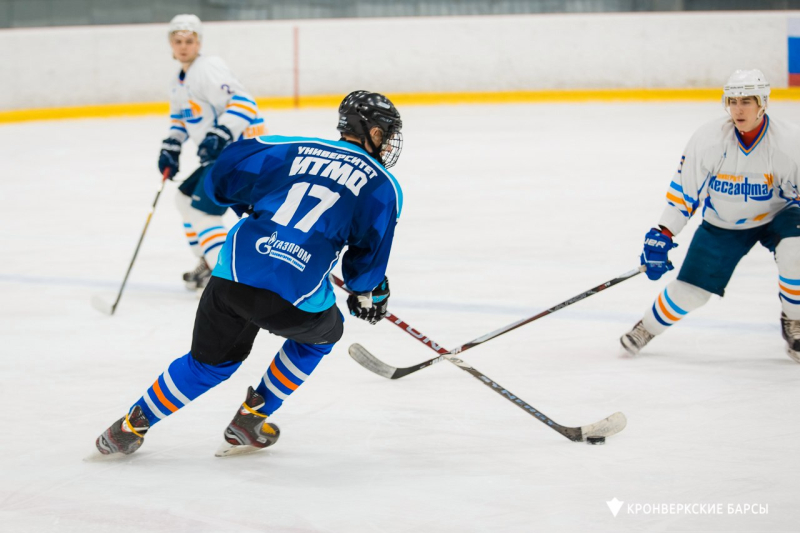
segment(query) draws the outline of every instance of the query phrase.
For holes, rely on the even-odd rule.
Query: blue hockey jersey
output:
[[[224,150],[206,179],[206,191],[217,204],[231,207],[239,213],[252,211],[231,228],[212,275],[251,286],[271,290],[303,311],[320,312],[334,305],[335,297],[328,275],[337,263],[344,247],[349,246],[342,260],[342,273],[347,286],[355,292],[371,292],[384,278],[396,224],[402,208],[402,191],[396,179],[380,164],[359,147],[349,142],[297,137],[265,136],[232,144]]]

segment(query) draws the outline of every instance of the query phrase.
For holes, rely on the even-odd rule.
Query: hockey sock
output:
[[[704,305],[711,298],[711,293],[698,287],[676,279],[668,285],[658,296],[652,306],[646,313],[643,319],[643,325],[651,334],[656,335],[663,333],[670,326],[678,322],[688,313]]]
[[[197,230],[199,245],[202,251],[203,256],[211,269],[215,267],[219,253],[227,237],[227,231],[222,223],[222,218],[218,216],[203,215],[203,220],[201,224],[193,223],[193,227]]]
[[[313,371],[324,356],[332,350],[334,344],[323,344],[319,345],[301,344],[288,339],[274,359],[255,390],[265,398],[265,404],[259,411],[269,416],[280,407],[285,399],[305,381]]]
[[[229,378],[240,366],[242,362],[229,362],[214,366],[205,364],[194,359],[190,352],[172,362],[166,371],[159,376],[153,384],[137,402],[131,408],[137,405],[141,407],[151,426],[175,412],[215,386]]]
[[[191,206],[192,199],[183,195],[178,195],[187,198],[179,204],[185,227],[188,223],[196,234],[197,248],[195,252],[198,256],[204,257],[209,267],[213,270],[216,264],[219,253],[227,237],[227,232],[221,216],[208,214]],[[190,233],[187,229],[187,238]]]
[[[197,233],[194,228],[188,217],[191,206],[192,199],[188,196],[179,192],[175,197],[175,202],[183,220],[183,224],[186,238],[192,252],[197,258],[204,257],[198,240]]]
[[[783,311],[790,320],[800,320],[800,237],[783,238],[774,251],[779,273],[779,295]]]

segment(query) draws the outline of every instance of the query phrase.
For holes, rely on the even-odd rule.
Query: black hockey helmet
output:
[[[399,112],[388,98],[382,94],[360,90],[349,93],[339,105],[339,119],[337,130],[344,133],[356,136],[361,140],[365,149],[388,169],[396,163],[402,149],[402,122]],[[377,126],[383,134],[381,146],[375,147],[372,142],[368,131]]]

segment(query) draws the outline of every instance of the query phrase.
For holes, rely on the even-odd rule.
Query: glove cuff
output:
[[[212,133],[223,139],[227,143],[232,142],[233,138],[233,134],[226,126],[222,125],[217,125],[208,132]]]

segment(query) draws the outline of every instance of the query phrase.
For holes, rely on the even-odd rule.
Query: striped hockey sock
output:
[[[775,251],[775,256],[779,273],[779,296],[783,311],[790,320],[800,320],[800,237],[792,237],[781,240]]]
[[[660,334],[679,321],[690,312],[702,306],[710,299],[711,293],[693,285],[675,279],[657,297],[655,301],[643,318],[643,324],[646,330],[654,335]]]
[[[184,229],[187,241],[193,254],[198,258],[203,257],[203,254],[197,238],[197,234],[193,227],[191,223],[184,222]]]
[[[166,371],[159,376],[153,384],[135,404],[131,407],[140,406],[151,426],[175,412],[215,386],[229,378],[240,366],[242,362],[232,362],[214,366],[201,363],[194,359],[190,352],[172,362]]]
[[[212,270],[216,264],[219,253],[227,237],[227,231],[223,225],[221,217],[212,217],[208,216],[207,219],[218,219],[216,220],[206,220],[205,222],[212,224],[202,228],[198,226],[198,241],[201,252],[207,263]]]
[[[274,359],[255,390],[265,398],[265,404],[259,411],[269,416],[280,407],[285,399],[301,385],[305,382],[324,356],[332,350],[334,344],[313,345],[301,344],[288,339]]]
[[[204,257],[210,268],[214,268],[221,247],[227,236],[227,231],[223,223],[222,217],[218,215],[211,215],[192,206],[192,198],[183,194],[177,194],[175,200],[176,205],[181,215],[188,244],[197,257]]]

